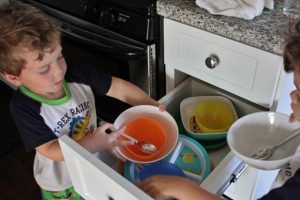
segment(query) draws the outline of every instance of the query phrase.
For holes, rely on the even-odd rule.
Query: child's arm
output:
[[[103,150],[110,150],[115,156],[121,160],[125,161],[123,157],[118,153],[114,147],[119,146],[123,146],[133,144],[133,142],[131,141],[122,141],[117,139],[119,136],[118,132],[114,132],[110,134],[105,134],[105,130],[112,127],[112,124],[108,123],[106,123],[101,126],[97,128],[93,135],[86,137],[77,142],[90,152],[93,153]],[[36,148],[36,151],[40,153],[50,159],[56,161],[60,161],[64,160],[62,152],[59,143],[57,139],[50,141],[41,145]]]
[[[179,200],[187,199],[190,200],[222,200],[222,198],[211,193],[205,190],[194,183],[188,179],[176,176],[154,176],[149,178],[138,184],[139,187],[155,199],[166,199],[175,198]]]
[[[79,142],[82,146],[92,153],[94,153],[103,150],[110,150],[113,155],[119,159],[123,161],[126,161],[118,152],[115,147],[120,147],[134,144],[134,142],[132,141],[121,140],[117,139],[120,135],[118,131],[108,134],[104,131],[114,126],[110,123],[105,123],[96,129],[96,131],[92,135],[81,140]]]
[[[112,77],[112,81],[111,86],[107,94],[109,96],[116,98],[125,102],[131,105],[138,105],[145,104],[159,106],[159,103],[153,99],[148,95],[141,89],[135,85],[127,81],[114,77]]]
[[[50,141],[41,145],[36,148],[36,151],[48,158],[55,161],[60,161],[64,160],[58,140],[59,139],[55,139],[55,140]]]
[[[291,107],[293,112],[291,113],[290,118],[290,122],[295,122],[296,120],[300,120],[300,93],[299,89],[295,89],[297,90],[292,91],[290,95],[291,99]]]

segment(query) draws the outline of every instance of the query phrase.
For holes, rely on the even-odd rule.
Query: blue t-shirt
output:
[[[280,187],[273,189],[267,194],[258,200],[299,200],[300,198],[300,169],[298,169],[294,175],[294,176],[290,178]]]

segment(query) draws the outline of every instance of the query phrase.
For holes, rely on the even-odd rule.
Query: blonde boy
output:
[[[61,198],[76,199],[82,199],[74,190],[68,173],[66,169],[63,156],[58,141],[59,136],[67,134],[92,153],[103,150],[110,150],[116,156],[122,159],[114,147],[120,145],[127,145],[132,143],[117,140],[118,133],[105,134],[105,129],[110,128],[112,124],[107,123],[97,128],[94,96],[99,95],[107,95],[119,99],[132,105],[144,104],[159,105],[140,89],[131,83],[98,71],[88,66],[72,66],[67,71],[67,64],[62,53],[62,47],[60,43],[60,25],[37,9],[27,4],[15,3],[1,5],[0,12],[0,73],[4,79],[18,88],[11,101],[11,111],[24,143],[27,150],[36,150],[34,165],[34,175],[37,182],[41,187],[43,199],[57,199]]]

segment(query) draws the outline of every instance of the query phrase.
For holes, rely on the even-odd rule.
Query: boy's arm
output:
[[[41,145],[36,148],[36,151],[48,158],[54,161],[63,161],[64,159],[58,140],[59,139],[55,139],[55,140],[50,141]],[[84,138],[77,142],[79,143],[79,144],[92,153],[94,153],[100,150],[101,149],[107,147],[103,145],[100,142],[102,138],[96,138],[100,136],[95,132],[96,133],[92,135],[91,136]]]
[[[128,145],[133,144],[132,141],[128,141],[118,140],[119,134],[118,132],[114,132],[111,134],[106,134],[105,130],[112,127],[112,124],[108,123],[106,123],[101,126],[97,128],[95,132],[92,135],[85,137],[78,141],[78,143],[91,153],[94,153],[103,150],[109,150],[118,158],[124,161],[125,161],[123,157],[122,157],[116,152],[114,147],[119,146],[124,146]],[[48,158],[55,161],[63,161],[64,159],[58,140],[59,139],[55,139],[55,140],[50,141],[41,145],[36,148],[36,151]]]
[[[58,139],[56,139],[51,141],[50,141],[41,145],[37,147],[36,146],[36,151],[48,158],[55,161],[60,161],[64,160],[62,152],[59,144]]]
[[[175,176],[170,176],[156,175],[158,176],[153,176],[139,183],[138,185],[141,189],[147,193],[155,199],[174,199],[172,198],[183,200],[181,199],[196,200],[221,200],[224,199],[211,193],[200,187],[193,182],[186,178]]]
[[[145,104],[158,106],[159,104],[158,102],[153,99],[148,95],[141,89],[135,85],[127,81],[120,79],[116,77],[112,77],[112,81],[111,86],[107,94],[109,96],[116,98],[125,102],[131,105],[138,105]]]

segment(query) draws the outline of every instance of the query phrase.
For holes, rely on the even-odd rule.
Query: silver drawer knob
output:
[[[208,68],[212,69],[216,67],[219,63],[219,59],[218,56],[213,54],[206,58],[205,63]]]

